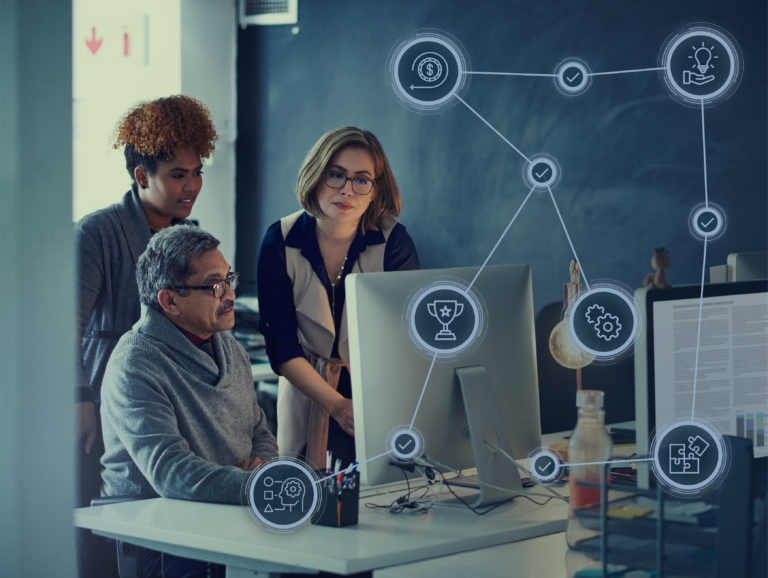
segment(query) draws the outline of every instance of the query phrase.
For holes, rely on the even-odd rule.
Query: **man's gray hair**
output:
[[[219,246],[220,241],[199,227],[187,225],[178,225],[163,229],[153,235],[146,249],[138,259],[136,275],[141,304],[162,311],[157,294],[164,288],[186,285],[189,278],[197,273],[190,263],[195,259]],[[190,291],[186,289],[175,289],[182,296],[187,296]]]

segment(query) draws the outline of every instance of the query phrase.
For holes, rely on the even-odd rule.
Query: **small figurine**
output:
[[[651,261],[652,268],[656,269],[656,273],[649,273],[646,277],[643,283],[645,287],[661,289],[671,288],[671,286],[667,281],[664,271],[672,268],[672,263],[668,251],[663,248],[655,248],[655,253]]]

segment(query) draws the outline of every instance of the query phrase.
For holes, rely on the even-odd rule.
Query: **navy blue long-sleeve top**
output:
[[[304,352],[298,338],[298,328],[294,303],[292,282],[287,272],[285,246],[301,249],[302,257],[307,259],[325,287],[330,305],[334,297],[330,279],[325,267],[316,234],[316,219],[304,212],[296,222],[284,240],[280,220],[270,226],[261,245],[257,269],[257,284],[260,318],[260,331],[265,336],[267,352],[273,370],[280,376],[279,366],[293,358],[304,357]],[[418,256],[412,239],[402,224],[398,222],[390,233],[384,253],[384,271],[415,270],[420,268]],[[386,243],[382,230],[369,230],[364,233],[360,232],[351,243],[341,281],[335,290],[334,319],[336,338],[333,349],[333,356],[338,356],[338,338],[345,297],[344,277],[349,273],[360,255],[369,246]],[[339,382],[339,392],[346,397],[351,397],[347,376]]]

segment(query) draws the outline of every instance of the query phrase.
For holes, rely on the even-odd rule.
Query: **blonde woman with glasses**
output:
[[[266,339],[267,351],[272,367],[280,375],[277,408],[279,450],[305,455],[316,467],[324,467],[327,449],[346,467],[355,461],[354,426],[349,368],[349,351],[344,280],[347,274],[419,269],[419,262],[414,243],[403,225],[395,219],[401,211],[400,193],[383,148],[372,133],[353,127],[342,127],[324,134],[306,156],[299,172],[296,193],[302,209],[273,224],[268,230],[261,246],[258,264],[258,292],[260,307],[260,329]]]

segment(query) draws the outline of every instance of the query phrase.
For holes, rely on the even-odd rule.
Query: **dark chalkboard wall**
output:
[[[252,27],[239,31],[238,82],[239,136],[238,142],[237,263],[246,290],[255,291],[255,271],[259,244],[269,224],[299,208],[294,194],[297,171],[307,151],[325,131],[341,125],[356,125],[373,131],[384,145],[404,197],[401,219],[414,239],[424,268],[481,265],[529,191],[522,180],[523,159],[460,103],[437,115],[419,115],[401,106],[385,80],[386,58],[393,45],[425,27],[443,30],[454,36],[466,48],[473,70],[549,73],[566,57],[579,57],[595,72],[656,67],[664,40],[690,23],[708,22],[726,29],[740,45],[746,72],[734,96],[705,111],[709,198],[728,212],[728,232],[708,247],[707,265],[723,264],[729,252],[767,250],[767,81],[766,2],[753,0],[719,1],[545,1],[469,2],[454,0],[382,1],[300,0],[299,33],[293,34],[290,26]],[[550,78],[473,76],[464,99],[527,156],[543,151],[557,158],[564,174],[554,194],[588,280],[611,279],[636,288],[649,271],[654,247],[668,247],[675,265],[667,276],[672,284],[700,283],[703,245],[689,234],[687,219],[693,206],[705,200],[700,111],[675,102],[657,72],[595,77],[587,93],[570,99],[557,92]],[[549,196],[534,194],[492,257],[490,264],[527,263],[532,267],[536,311],[561,298],[572,253]]]

